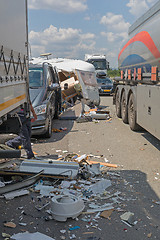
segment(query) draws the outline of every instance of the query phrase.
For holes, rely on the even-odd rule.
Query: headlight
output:
[[[47,109],[46,105],[41,105],[39,106],[38,106],[34,108],[36,115],[40,115],[46,113],[46,109]]]

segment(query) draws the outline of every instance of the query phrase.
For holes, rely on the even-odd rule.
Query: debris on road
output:
[[[16,224],[12,222],[8,222],[4,223],[4,226],[7,227],[12,228],[16,228]]]
[[[126,212],[120,216],[121,220],[125,223],[132,226],[134,225],[134,220],[135,222],[134,217],[134,213],[128,212]]]
[[[33,233],[29,233],[28,232],[24,233],[20,233],[12,235],[11,238],[13,240],[56,240],[43,234],[38,232]]]
[[[77,238],[76,234],[83,224],[85,224],[86,234],[93,232],[90,230],[102,231],[100,223],[102,221],[108,221],[110,225],[116,216],[116,222],[127,225],[128,229],[124,227],[124,231],[127,233],[131,227],[133,228],[139,221],[134,219],[134,213],[127,211],[127,203],[135,200],[132,195],[132,188],[128,191],[129,197],[123,191],[130,187],[130,183],[123,179],[119,171],[112,171],[110,170],[119,166],[105,161],[105,156],[101,155],[84,154],[70,153],[60,150],[63,155],[58,156],[54,159],[37,159],[21,161],[20,166],[21,173],[29,173],[39,171],[43,169],[43,172],[47,170],[49,174],[44,177],[38,177],[39,181],[32,182],[32,187],[29,188],[28,184],[24,185],[19,185],[22,190],[13,191],[13,183],[7,183],[5,187],[1,187],[0,189],[9,188],[9,193],[0,193],[8,201],[16,197],[30,196],[35,209],[40,215],[41,221],[53,221],[57,224],[61,222],[61,224],[65,223],[65,228],[59,232],[64,235],[59,236],[59,239],[75,239]],[[36,231],[35,233],[21,233],[13,235],[11,239],[19,240],[20,239],[41,239],[45,240],[54,239],[59,240],[56,238],[51,238]],[[27,229],[30,224],[26,220],[22,215],[24,211],[23,207],[17,208],[21,210],[21,214],[19,217],[18,225],[22,226]],[[67,172],[65,171],[72,171],[72,174],[66,175],[64,180],[58,177],[62,174]],[[124,185],[122,191],[117,190],[120,183]],[[57,175],[57,179],[53,181],[52,174]],[[152,200],[153,203],[158,206],[158,201]],[[68,224],[73,220],[77,224]],[[4,183],[3,178],[1,178],[1,182]],[[74,230],[74,234],[70,233]],[[14,226],[9,224],[8,226]],[[23,175],[21,177],[23,180]]]
[[[23,188],[27,187],[34,184],[39,179],[41,174],[44,171],[39,172],[39,173],[35,175],[20,182],[19,182],[12,184],[7,185],[1,188],[0,189],[0,195],[10,192]]]
[[[95,122],[97,120],[106,120],[111,121],[110,112],[108,111],[104,111],[100,110],[97,108],[89,108],[87,105],[86,108],[87,106],[87,111],[84,111],[79,117],[76,121],[78,122],[76,123],[89,122],[93,122],[91,121]],[[85,110],[85,105],[84,108]]]
[[[84,204],[83,200],[77,197],[70,194],[71,195],[59,195],[51,199],[52,202],[51,211],[54,219],[58,221],[62,221],[63,222],[67,220],[67,218],[71,218],[74,219],[80,215],[84,208],[85,207]]]

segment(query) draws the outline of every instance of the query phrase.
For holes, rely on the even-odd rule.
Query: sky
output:
[[[44,53],[52,53],[51,57],[56,58],[58,57],[63,58],[77,59],[84,60],[85,54],[105,54],[110,64],[110,68],[114,69],[118,67],[118,54],[123,44],[127,41],[128,33],[128,28],[144,13],[158,1],[156,0],[78,0],[28,0],[29,38],[31,57],[38,57]]]

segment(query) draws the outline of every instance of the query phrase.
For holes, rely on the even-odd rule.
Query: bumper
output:
[[[34,135],[42,135],[46,133],[48,126],[48,119],[46,115],[39,115],[38,117],[37,115],[37,120],[31,124],[31,134]]]

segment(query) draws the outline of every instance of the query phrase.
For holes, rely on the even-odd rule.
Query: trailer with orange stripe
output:
[[[159,31],[160,21],[160,1],[159,1],[141,17],[129,28],[129,39],[123,47],[120,52],[118,58],[119,67],[121,71],[121,75],[120,79],[116,78],[116,86],[114,98],[114,102],[116,106],[116,113],[118,117],[121,117],[124,123],[129,123],[130,127],[133,131],[143,128],[149,132],[154,136],[159,139],[160,139],[160,68],[160,35]]]
[[[28,103],[29,90],[28,85],[28,30],[27,7],[27,0],[1,0],[0,3],[0,132],[17,132],[17,121],[16,114],[22,106],[25,110],[26,114],[29,114]]]

